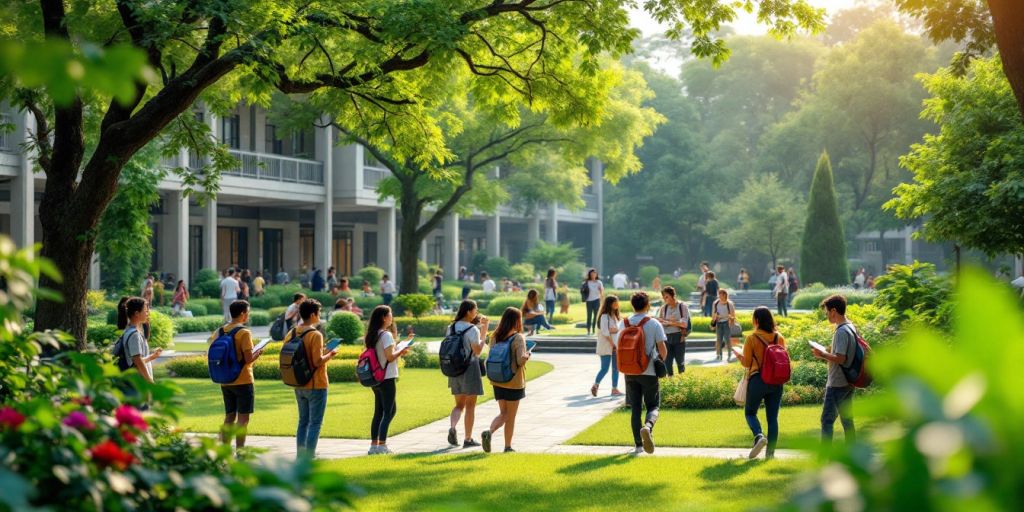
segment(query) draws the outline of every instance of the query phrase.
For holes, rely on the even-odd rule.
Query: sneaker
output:
[[[759,434],[754,439],[753,447],[750,450],[748,458],[751,459],[755,459],[767,445],[767,439],[763,435]]]
[[[383,455],[390,455],[394,453],[385,445],[378,445],[378,452],[376,453]]]
[[[643,445],[643,449],[646,453],[651,454],[654,452],[655,448],[652,431],[650,427],[645,426],[641,429],[640,433]]]
[[[636,446],[632,452],[631,453],[632,456],[640,456],[644,451],[644,450],[643,446]]]
[[[464,441],[462,446],[464,450],[465,449],[470,448],[482,446],[479,443],[472,439],[468,440]]]
[[[484,452],[489,453],[491,452],[491,438],[492,436],[490,430],[486,430],[481,433],[482,447]]]
[[[450,446],[458,446],[457,436],[457,432],[455,428],[450,428],[448,432],[447,440]]]
[[[369,455],[375,455],[379,453],[379,445],[371,445],[367,453]]]
[[[515,451],[514,449],[510,447],[506,447],[504,450],[504,453],[514,453]]]
[[[590,391],[593,397],[596,397],[597,395],[598,390],[598,386],[599,385],[595,384],[591,387]]]
[[[617,388],[613,388],[613,389],[611,392],[611,396],[620,396],[624,394],[619,390]]]

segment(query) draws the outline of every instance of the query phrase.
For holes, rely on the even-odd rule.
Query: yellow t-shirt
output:
[[[257,276],[253,281],[253,287],[255,293],[262,293],[265,283],[265,281],[262,276]]]
[[[254,347],[251,331],[245,328],[241,328],[236,334],[234,339],[237,359],[243,362],[243,368],[238,378],[233,382],[229,384],[223,384],[224,386],[245,385],[254,383],[254,379],[252,363],[245,364],[244,355],[245,351],[252,351]],[[222,328],[226,334],[237,327],[242,326],[240,323],[231,323]],[[211,343],[217,338],[219,331],[214,331],[208,342]]]

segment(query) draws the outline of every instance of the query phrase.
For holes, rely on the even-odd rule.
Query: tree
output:
[[[32,113],[36,123],[32,148],[47,179],[40,206],[44,257],[52,259],[65,278],[61,283],[44,275],[41,284],[63,294],[64,304],[42,300],[36,308],[35,329],[65,328],[85,347],[87,270],[95,245],[95,228],[116,190],[123,167],[137,151],[164,133],[168,154],[184,145],[203,153],[210,152],[208,133],[188,111],[199,97],[221,112],[243,100],[266,107],[273,91],[305,95],[333,120],[373,119],[372,139],[394,137],[420,141],[417,152],[423,162],[446,154],[435,119],[427,118],[423,105],[442,90],[436,86],[455,69],[467,69],[480,79],[475,86],[496,96],[514,95],[531,102],[534,81],[543,76],[556,78],[564,68],[595,69],[599,54],[627,52],[635,32],[627,28],[628,18],[620,0],[497,1],[480,3],[428,0],[412,3],[372,0],[356,4],[330,2],[175,0],[160,2],[108,0],[68,10],[63,0],[6,4],[2,9],[3,49],[0,53],[0,100],[8,100]],[[699,0],[661,0],[646,4],[647,10],[670,23],[675,34],[692,25],[696,54],[721,60],[729,53],[713,35],[723,23],[735,18],[737,5]],[[779,33],[821,26],[822,11],[810,8],[804,0],[757,1],[758,17]],[[202,178],[183,171],[186,185],[201,184],[216,188],[217,169],[231,164],[222,158]],[[566,61],[571,52],[581,45],[585,51],[577,61]],[[420,119],[420,123],[400,123],[410,117]]]
[[[846,255],[846,244],[835,191],[831,163],[828,153],[824,151],[819,158],[812,182],[807,205],[807,213],[801,245],[800,272],[801,280],[807,284],[818,282],[831,286],[847,284],[849,279]]]
[[[760,254],[770,257],[774,268],[780,257],[793,255],[797,250],[800,237],[800,211],[803,207],[803,202],[793,197],[775,175],[769,174],[759,180],[749,181],[742,192],[732,200],[714,209],[711,218],[704,230],[706,234],[716,239],[723,247],[739,251],[745,254]]]
[[[901,159],[901,164],[914,174],[914,182],[899,185],[894,191],[895,197],[885,206],[903,220],[922,220],[925,239],[936,241],[952,241],[962,246],[980,250],[989,256],[1024,252],[1024,231],[1020,228],[1024,215],[1024,175],[1020,172],[1024,162],[1024,125],[1010,86],[996,57],[974,60],[965,76],[961,76],[949,67],[922,79],[931,96],[926,102],[922,116],[939,123],[939,134],[928,135]]]
[[[533,265],[535,269],[546,274],[547,269],[552,268],[560,270],[567,264],[578,261],[581,256],[581,250],[572,246],[570,243],[558,244],[550,244],[544,241],[538,241],[536,245],[527,251],[523,260]]]

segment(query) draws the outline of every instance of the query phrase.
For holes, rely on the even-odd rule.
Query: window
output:
[[[312,270],[314,265],[314,252],[315,248],[314,241],[314,233],[315,231],[313,226],[300,226],[299,247],[300,251],[299,258],[300,268],[308,272]]]
[[[364,266],[376,265],[377,260],[377,233],[373,232],[367,231],[363,233],[363,256]]]
[[[336,268],[336,273],[340,276],[348,276],[352,274],[352,270],[353,232],[347,231],[334,231],[332,243],[332,260],[333,264]]]
[[[217,265],[219,269],[224,269],[230,267],[248,268],[247,236],[248,232],[247,228],[233,227],[218,227],[217,232]]]
[[[299,158],[314,159],[315,151],[314,141],[315,139],[313,129],[298,131],[292,132],[291,140],[292,156]]]
[[[240,149],[240,117],[237,115],[226,116],[221,118],[221,142],[233,149]]]
[[[279,229],[261,229],[262,261],[263,270],[268,271],[267,280],[283,270],[283,230]]]
[[[283,154],[283,142],[278,135],[276,126],[268,123],[265,127],[265,152],[272,154]]]
[[[204,268],[202,259],[203,249],[203,226],[199,225],[189,225],[189,270],[188,283],[192,283],[195,275],[198,270]]]
[[[373,155],[369,150],[364,148],[363,151],[363,162],[365,167],[385,168]]]

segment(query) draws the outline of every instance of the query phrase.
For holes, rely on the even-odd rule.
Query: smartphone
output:
[[[336,349],[342,342],[343,341],[339,338],[330,339],[326,346],[326,351],[330,351]]]
[[[527,351],[532,353],[532,351],[537,344],[537,342],[533,341],[527,341],[526,344]]]

